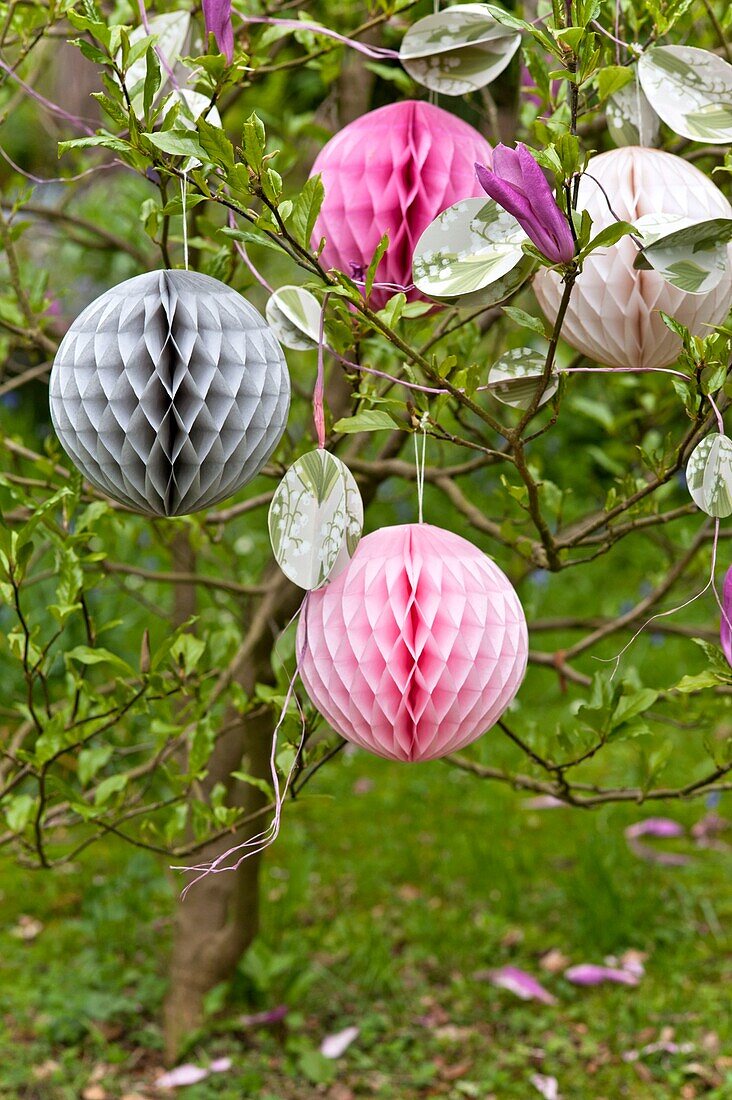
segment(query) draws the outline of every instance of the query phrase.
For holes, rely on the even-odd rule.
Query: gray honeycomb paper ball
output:
[[[240,294],[218,280],[196,272],[165,269],[140,275],[111,288],[88,306],[71,325],[58,350],[50,376],[50,409],[52,424],[65,451],[90,483],[107,495],[139,512],[157,516],[178,516],[204,509],[235,493],[259,472],[284,433],[290,402],[290,380],[282,349],[266,321]]]

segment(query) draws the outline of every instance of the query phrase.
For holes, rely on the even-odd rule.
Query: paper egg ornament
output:
[[[601,364],[618,367],[662,367],[673,361],[681,349],[681,339],[666,327],[658,311],[664,311],[697,334],[709,332],[705,326],[717,324],[726,316],[732,304],[732,263],[711,292],[695,295],[672,286],[656,271],[634,269],[638,248],[627,236],[614,245],[589,256],[576,283],[561,334],[575,348]],[[631,145],[593,157],[579,186],[578,207],[591,213],[593,235],[616,220],[607,203],[619,219],[634,223],[651,214],[678,215],[698,221],[732,216],[732,208],[722,192],[699,170],[673,153]],[[541,270],[533,283],[541,308],[553,323],[564,289],[557,273]]]
[[[516,592],[502,571],[477,547],[455,534],[424,523],[384,528],[362,538],[347,569],[324,588],[309,594],[298,628],[297,643],[300,675],[313,703],[336,731],[349,741],[380,756],[399,761],[426,761],[459,750],[491,727],[513,699],[525,675],[528,647],[525,617]]]
[[[326,268],[335,267],[358,281],[362,280],[383,234],[389,233],[389,246],[376,271],[376,282],[393,285],[393,289],[375,288],[369,300],[374,307],[379,308],[400,288],[412,285],[412,254],[421,234],[442,211],[460,199],[485,196],[475,176],[475,162],[490,162],[491,150],[485,139],[469,124],[446,111],[423,101],[404,101],[374,110],[345,127],[324,146],[313,165],[312,174],[321,173],[325,196],[312,236],[315,247],[323,237],[327,240],[321,259]],[[414,289],[407,295],[411,299],[422,297]]]
[[[86,478],[101,491],[137,511],[158,516],[176,516],[203,509],[234,493],[260,470],[283,434],[289,409],[290,382],[282,350],[263,318],[242,296],[218,280],[193,272],[173,270],[147,273],[117,285],[92,302],[71,325],[58,350],[50,377],[50,415],[61,445]]]

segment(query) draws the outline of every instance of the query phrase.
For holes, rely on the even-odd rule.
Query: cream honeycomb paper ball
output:
[[[718,285],[708,294],[693,295],[671,286],[656,271],[633,269],[637,247],[628,236],[616,244],[589,257],[573,291],[562,334],[569,344],[599,363],[617,367],[662,367],[675,360],[681,348],[681,339],[664,325],[659,310],[677,319],[697,335],[708,333],[706,326],[722,322],[732,305],[732,264]],[[591,159],[587,172],[597,179],[606,193],[587,175],[581,179],[577,207],[587,209],[593,218],[593,235],[616,220],[608,207],[608,199],[617,218],[633,223],[646,214],[677,214],[701,220],[732,216],[732,207],[720,190],[698,169],[674,154],[633,145],[602,154]],[[541,308],[551,322],[555,321],[563,290],[559,275],[544,269],[535,277],[534,288]]]
[[[289,374],[280,345],[264,319],[241,295],[216,279],[194,272],[167,270],[143,274],[113,287],[90,304],[71,325],[58,350],[50,377],[51,420],[64,450],[88,480],[101,491],[137,511],[158,516],[182,515],[203,509],[233,494],[256,475],[276,446],[285,430],[290,398]]]

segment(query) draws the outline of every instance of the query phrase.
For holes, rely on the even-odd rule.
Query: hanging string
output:
[[[619,653],[613,658],[593,658],[603,663],[614,663],[613,671],[610,678],[613,679],[618,670],[621,658],[650,624],[658,619],[673,615],[691,605],[704,595],[711,587],[721,608],[722,606],[716,591],[715,576],[720,527],[720,519],[716,518],[714,536],[712,546],[712,558],[710,576],[703,588],[690,598],[674,608],[655,614],[645,621]]]
[[[373,45],[368,45],[342,35],[320,24],[303,20],[286,19],[262,16],[239,15],[243,23],[254,24],[262,24],[285,27],[294,30],[307,30],[313,33],[331,38],[375,60],[388,59],[399,59],[398,51]]]
[[[189,890],[208,875],[237,870],[245,860],[259,854],[274,843],[279,835],[284,804],[303,749],[307,732],[307,726],[304,713],[295,689],[300,667],[300,660],[307,647],[307,635],[304,644],[296,654],[295,668],[290,678],[278,721],[273,730],[270,757],[270,772],[274,797],[274,810],[272,819],[266,828],[247,840],[227,850],[209,862],[197,865],[173,866],[172,870],[198,873],[194,879],[186,885],[181,894],[181,899],[185,898]],[[290,703],[294,699],[301,723],[300,737],[283,785],[281,785],[277,764],[278,734],[287,715]],[[285,628],[287,630],[300,614],[306,623],[307,605],[310,593],[308,592]],[[229,863],[230,858],[242,852],[234,863]]]
[[[717,420],[718,430],[721,435],[725,434],[724,424],[722,415],[713,397],[709,394],[707,398],[711,406]]]
[[[318,446],[321,450],[325,448],[324,386],[324,352],[325,348],[324,335],[325,314],[329,295],[325,293],[321,309],[319,332],[317,370],[316,382],[313,394],[313,418],[317,434]]]
[[[185,169],[182,174],[180,182],[181,186],[182,222],[183,249],[184,255],[184,267],[187,272],[189,268],[188,238],[187,225],[187,172]]]
[[[419,422],[419,428],[422,433],[422,438],[421,457],[420,455],[418,439],[419,431],[414,431],[413,436],[415,453],[416,475],[416,481],[418,504],[418,523],[423,524],[423,504],[426,457],[427,421],[427,413],[424,413]]]

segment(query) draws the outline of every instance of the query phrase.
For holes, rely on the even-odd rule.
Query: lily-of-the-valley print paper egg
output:
[[[487,388],[497,399],[510,406],[525,409],[529,407],[540,385],[544,373],[546,354],[542,354],[531,348],[522,347],[508,351],[496,361],[490,369]],[[549,376],[545,387],[539,400],[538,407],[542,406],[552,398],[558,389],[559,381],[558,373],[555,369]]]
[[[697,334],[708,333],[708,327],[724,320],[732,304],[732,261],[717,285],[707,294],[690,294],[670,284],[656,270],[641,270],[634,267],[639,248],[629,236],[614,245],[597,251],[586,260],[573,292],[561,334],[571,345],[599,363],[619,367],[662,367],[673,361],[680,351],[681,339],[664,325],[660,310],[673,317]],[[640,217],[655,214],[679,215],[697,221],[732,217],[732,207],[719,188],[705,175],[682,158],[659,150],[630,146],[592,157],[579,186],[578,206],[592,214],[594,234],[618,218],[634,224]],[[544,269],[534,279],[534,288],[542,309],[553,324],[564,289],[558,274]]]
[[[339,574],[351,560],[360,539],[364,520],[363,504],[358,487],[351,473],[340,459],[321,448],[305,454],[296,460],[287,471],[272,500],[268,520],[270,537],[275,558],[286,576],[304,590],[315,590]]]
[[[699,509],[708,515],[720,519],[732,515],[732,440],[725,435],[714,432],[704,437],[691,454],[686,471],[687,484],[691,497]]]
[[[638,62],[638,77],[650,104],[664,122],[679,135],[698,142],[727,145],[732,142],[732,64],[716,54],[690,45],[655,45],[645,51]]]
[[[521,37],[517,32],[497,22],[488,12],[484,4],[452,4],[411,24],[399,50],[401,63],[414,80],[433,91],[450,96],[463,96],[492,82],[506,69],[520,45]]]
[[[376,282],[387,286],[375,287],[369,300],[378,309],[400,288],[412,286],[412,259],[416,243],[426,228],[443,210],[459,200],[484,195],[475,175],[475,163],[489,163],[492,149],[479,132],[458,117],[426,102],[406,100],[374,110],[345,127],[324,146],[313,165],[312,174],[321,173],[325,196],[312,236],[315,248],[323,237],[326,242],[321,261],[325,267],[337,268],[361,284],[383,234],[389,234],[389,245],[376,270]],[[416,290],[409,290],[409,299],[421,297]]]
[[[289,285],[278,288],[268,299],[265,309],[266,319],[282,345],[291,350],[311,350],[319,345],[321,318],[321,306],[313,294],[298,285]]]
[[[265,320],[241,295],[216,279],[193,272],[171,270],[146,273],[113,287],[90,304],[71,325],[58,350],[50,377],[50,408],[53,425],[65,451],[88,480],[102,492],[139,512],[159,516],[184,515],[207,507],[233,494],[257,474],[278,443],[286,426],[290,397],[290,381],[282,350]]]
[[[472,308],[479,305],[488,306],[504,300],[529,278],[535,263],[522,251],[522,244],[529,238],[514,217],[485,195],[481,198],[465,199],[445,209],[422,234],[414,250],[413,275],[415,285],[424,295],[438,302]]]
[[[383,757],[404,762],[427,761],[458,750],[480,736],[495,723],[516,695],[525,674],[528,650],[526,621],[518,596],[506,576],[483,552],[459,535],[424,523],[383,528],[363,537],[347,569],[325,587],[310,594],[298,625],[297,646],[300,675],[313,703],[336,731],[353,743]]]

